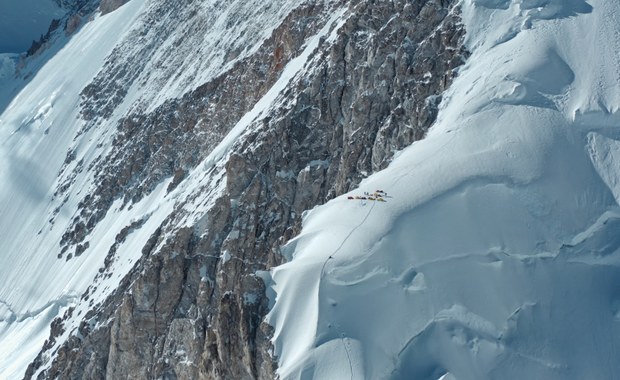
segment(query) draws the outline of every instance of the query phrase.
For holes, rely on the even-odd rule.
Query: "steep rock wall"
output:
[[[302,212],[354,188],[364,176],[386,166],[394,152],[423,137],[435,118],[441,95],[468,54],[461,45],[463,29],[459,22],[459,10],[454,1],[431,0],[418,2],[366,0],[350,3],[346,21],[334,34],[334,39],[322,39],[311,61],[312,67],[286,87],[285,98],[234,145],[216,185],[226,189],[213,195],[212,205],[198,221],[187,227],[183,222],[188,214],[182,204],[170,215],[142,249],[142,257],[115,292],[102,304],[94,305],[78,330],[55,352],[50,349],[63,327],[63,320],[56,320],[49,342],[25,375],[30,379],[40,368],[39,378],[154,378],[185,379],[208,378],[274,378],[274,364],[270,352],[270,327],[262,322],[268,308],[263,282],[256,274],[283,261],[279,247],[299,231]],[[164,179],[174,177],[169,191],[182,184],[190,170],[200,162],[278,78],[284,66],[299,53],[307,39],[324,25],[333,8],[309,4],[296,9],[254,55],[184,97],[164,103],[153,112],[128,116],[120,124],[110,154],[98,164],[96,195],[83,201],[83,213],[64,238],[65,255],[78,254],[88,232],[118,197],[129,203],[138,200]],[[123,256],[112,247],[109,262]],[[214,190],[202,186],[194,189],[196,195]],[[125,231],[141,227],[139,222]],[[81,298],[87,303],[89,291]]]

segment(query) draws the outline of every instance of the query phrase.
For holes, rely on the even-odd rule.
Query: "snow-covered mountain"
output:
[[[268,319],[275,327],[276,352],[282,378],[515,379],[609,379],[620,377],[618,341],[620,337],[620,255],[618,235],[619,169],[620,43],[618,2],[585,1],[464,1],[462,7],[467,34],[466,44],[472,55],[445,96],[437,121],[426,138],[402,151],[388,168],[364,180],[358,189],[311,211],[305,218],[303,231],[284,248],[291,261],[272,270],[275,305]],[[346,199],[346,195],[372,193],[377,189],[388,191],[387,203]]]
[[[11,53],[20,53],[25,52],[30,48],[32,43],[36,41],[48,31],[52,20],[61,18],[66,14],[66,10],[58,3],[53,0],[23,0],[19,1],[6,1],[0,2],[0,41],[0,54]]]
[[[78,0],[56,2],[59,19],[29,54],[0,57],[0,378],[172,378],[418,379],[615,378],[620,371],[615,344],[620,335],[620,306],[617,232],[620,173],[620,98],[620,3],[601,0],[437,0],[403,1],[274,0],[268,1]],[[53,15],[41,5],[35,13]]]

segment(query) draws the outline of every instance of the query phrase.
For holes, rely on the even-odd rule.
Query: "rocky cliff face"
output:
[[[256,50],[241,45],[221,52],[223,65],[245,52],[247,56],[231,65],[224,74],[211,78],[180,97],[164,101],[129,105],[130,112],[119,121],[109,152],[87,165],[69,150],[57,191],[58,198],[74,185],[74,171],[93,170],[95,188],[79,202],[79,212],[62,237],[59,257],[66,261],[83,254],[92,243],[88,235],[118,200],[130,208],[168,179],[167,192],[185,194],[141,250],[141,258],[104,303],[92,304],[86,316],[74,315],[72,310],[54,322],[49,340],[26,374],[26,378],[234,379],[273,378],[275,365],[270,352],[270,327],[262,322],[269,307],[259,273],[285,260],[279,248],[299,231],[302,212],[354,188],[365,176],[386,166],[396,151],[421,138],[434,121],[441,96],[467,55],[461,44],[463,33],[456,0],[398,1],[363,0],[351,2],[309,1],[293,8]],[[122,66],[111,56],[106,67],[83,92],[81,108],[87,132],[121,108],[132,83],[140,82],[140,53],[132,66]],[[277,100],[257,117],[224,157],[204,163],[235,126],[265,98],[298,57],[310,51],[305,67],[285,85]],[[123,259],[122,241],[145,223],[146,219],[127,225],[116,237],[116,244],[110,248],[99,278],[111,277],[114,263]],[[56,342],[69,326],[68,320],[82,321],[65,342]],[[191,172],[206,165],[208,180],[192,182]],[[93,284],[79,302],[86,304],[98,285]],[[172,4],[153,5],[154,15]],[[315,48],[308,51],[311,38],[318,35]],[[193,12],[191,4],[184,12]]]

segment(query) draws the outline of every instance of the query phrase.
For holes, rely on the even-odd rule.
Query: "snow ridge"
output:
[[[461,3],[471,57],[445,95],[437,121],[427,138],[402,151],[387,169],[364,180],[356,193],[385,189],[393,197],[383,204],[364,206],[344,195],[306,214],[302,233],[285,247],[292,260],[270,271],[273,308],[267,320],[275,328],[274,345],[282,379],[367,378],[466,379],[525,378],[565,379],[614,378],[620,373],[615,338],[620,332],[617,289],[620,269],[620,245],[615,234],[618,210],[618,114],[620,86],[619,59],[620,37],[615,19],[620,12],[619,4],[605,1],[541,1],[465,0]]]

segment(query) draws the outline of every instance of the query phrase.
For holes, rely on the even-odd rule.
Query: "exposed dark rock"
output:
[[[119,8],[126,3],[127,3],[128,0],[101,0],[100,7],[101,14],[104,15],[108,13],[112,12]]]
[[[193,168],[214,148],[244,114],[249,111],[278,78],[282,68],[282,59],[286,62],[298,54],[306,38],[316,32],[321,25],[317,16],[324,8],[318,5],[310,4],[293,11],[262,46],[258,53],[238,63],[224,75],[217,77],[179,99],[170,100],[148,115],[141,114],[125,118],[119,123],[118,132],[113,143],[115,148],[109,155],[91,165],[100,167],[97,174],[97,191],[86,196],[80,203],[80,215],[70,230],[64,234],[61,246],[80,244],[88,232],[103,218],[115,199],[122,198],[125,203],[136,202],[150,192],[163,180]],[[137,73],[128,73],[125,68],[117,68],[116,77],[123,77],[122,81],[105,77],[97,78],[82,91],[84,98],[82,112],[85,118],[107,117],[122,99],[126,90],[125,84],[134,79]],[[61,184],[59,189],[68,187],[73,176],[69,175],[66,182]],[[179,184],[173,181],[169,188],[170,191]],[[75,156],[68,152],[67,161]],[[273,55],[277,49],[281,53]]]
[[[51,365],[41,373],[40,378],[219,379],[274,379],[275,363],[271,356],[270,327],[262,322],[268,310],[264,285],[256,273],[283,262],[280,247],[299,232],[302,212],[353,188],[367,175],[386,167],[395,152],[422,138],[435,119],[441,94],[450,84],[467,53],[462,46],[463,33],[456,1],[432,0],[414,2],[365,0],[350,2],[350,16],[331,42],[323,38],[312,60],[312,67],[287,87],[284,103],[280,103],[235,144],[224,167],[225,193],[217,195],[207,213],[194,225],[180,228],[183,212],[172,213],[142,250],[142,257],[106,302],[93,307],[78,330],[57,353],[43,351],[28,370],[27,379],[44,363],[43,357],[52,355]],[[300,52],[304,42],[324,24],[331,9],[307,4],[291,14],[257,53],[234,66],[230,71],[177,100],[168,101],[152,113],[131,115],[120,123],[111,154],[100,165],[96,191],[82,200],[81,212],[62,243],[66,246],[81,244],[115,199],[123,199],[127,205],[141,199],[166,178],[174,178],[168,189],[172,191],[184,181],[187,173],[206,157],[232,127],[275,82],[288,61]],[[94,88],[85,90],[85,99],[101,101]],[[109,262],[122,253],[110,250]],[[105,91],[124,91],[111,84]],[[87,118],[90,106],[86,100],[83,108]]]
[[[82,19],[79,14],[74,14],[68,18],[65,24],[65,34],[68,36],[74,33],[79,27],[81,25]]]

